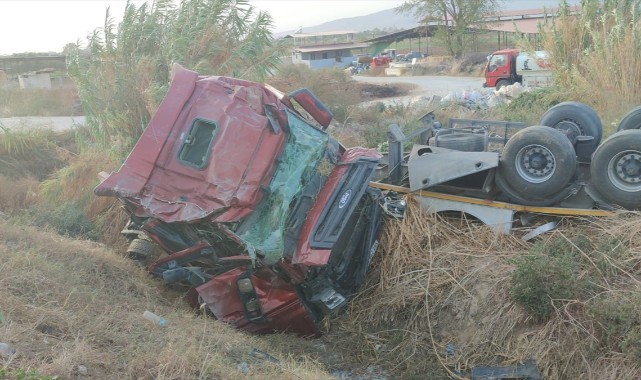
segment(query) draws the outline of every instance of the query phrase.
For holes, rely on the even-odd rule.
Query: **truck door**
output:
[[[498,80],[503,79],[511,80],[509,55],[505,54],[495,54],[490,57],[486,70],[486,87],[495,87]]]

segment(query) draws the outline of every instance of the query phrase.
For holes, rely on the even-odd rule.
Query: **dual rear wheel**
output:
[[[585,152],[591,156],[590,181],[593,188],[609,202],[630,209],[641,209],[641,106],[631,110],[622,120],[619,126],[619,131],[598,145],[601,138],[601,122],[596,113],[589,106],[576,102],[565,102],[549,109],[540,121],[547,126],[533,126],[517,132],[505,145],[496,174],[496,184],[507,200],[524,205],[547,206],[558,203],[579,187],[577,179],[577,153],[573,144],[579,136],[591,136],[592,140]]]

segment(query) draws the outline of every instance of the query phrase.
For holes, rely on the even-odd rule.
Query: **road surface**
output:
[[[401,97],[389,98],[383,100],[387,103],[397,102],[404,103],[408,103],[419,99],[422,97],[430,97],[435,94],[442,97],[452,92],[457,92],[465,90],[480,90],[485,79],[481,77],[449,76],[413,76],[391,77],[373,77],[361,75],[355,75],[351,77],[357,81],[380,85],[399,83],[413,84],[417,86],[409,95]],[[384,99],[378,99],[377,102],[379,102]]]

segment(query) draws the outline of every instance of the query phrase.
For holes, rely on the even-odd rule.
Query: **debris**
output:
[[[279,363],[279,360],[267,353],[263,351],[257,349],[253,349],[250,354],[252,357],[263,360],[268,361],[272,363],[277,364]]]
[[[534,360],[529,358],[524,364],[520,364],[515,366],[499,367],[482,366],[473,368],[471,372],[471,380],[487,380],[512,379],[535,380],[539,380],[542,378]]]
[[[86,366],[82,365],[78,365],[77,367],[77,371],[79,375],[86,376],[88,374],[88,370]]]
[[[245,362],[243,362],[239,364],[238,363],[237,367],[239,371],[243,374],[247,374],[249,371],[249,365]]]
[[[6,343],[1,343],[0,341],[0,356],[7,357],[11,357],[16,354],[16,350]]]
[[[523,241],[528,241],[546,232],[548,232],[556,228],[558,224],[557,220],[553,221],[538,227],[525,235],[522,238]]]
[[[147,319],[148,320],[161,327],[165,327],[167,323],[165,319],[157,315],[150,311],[146,310],[143,314],[143,318]]]

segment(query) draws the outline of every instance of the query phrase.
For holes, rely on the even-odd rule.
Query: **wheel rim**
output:
[[[542,183],[550,179],[555,172],[556,164],[554,156],[550,150],[542,145],[532,144],[524,147],[519,151],[516,157],[515,162],[516,169],[518,173],[522,178],[531,183]]]
[[[570,141],[574,143],[577,137],[583,135],[583,131],[580,125],[576,121],[569,119],[565,119],[556,124],[554,128],[565,134],[570,140]]]
[[[620,190],[628,192],[636,192],[641,190],[641,151],[629,150],[618,153],[608,162],[608,176],[612,184]]]

